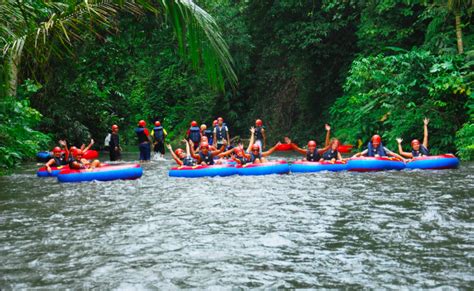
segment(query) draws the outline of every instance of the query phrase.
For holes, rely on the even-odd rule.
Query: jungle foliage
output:
[[[42,114],[41,121],[35,129],[52,134],[53,139],[66,138],[77,145],[92,137],[101,142],[112,124],[119,124],[124,143],[135,144],[133,129],[138,120],[161,121],[170,134],[170,141],[182,138],[191,120],[209,124],[218,116],[224,117],[233,135],[245,135],[256,118],[262,118],[272,143],[288,135],[301,144],[311,138],[322,142],[325,122],[331,123],[335,136],[348,143],[366,142],[371,135],[377,132],[393,147],[396,136],[404,138],[406,148],[411,138],[421,138],[423,117],[430,117],[430,146],[433,152],[455,152],[465,159],[472,159],[474,146],[472,74],[473,56],[472,8],[470,1],[383,0],[379,1],[297,0],[275,1],[200,0],[196,2],[213,16],[234,60],[233,68],[238,80],[234,86],[231,78],[222,79],[224,88],[209,85],[209,71],[197,69],[192,60],[196,55],[183,55],[181,43],[176,41],[176,28],[151,12],[135,13],[117,12],[112,25],[82,34],[80,43],[70,46],[70,52],[53,58],[45,65],[31,67],[31,59],[22,59],[19,80],[20,84],[37,84],[38,90],[22,100],[29,100],[31,106]],[[463,53],[459,54],[459,37],[462,37]],[[0,76],[3,85],[7,77],[3,72]]]

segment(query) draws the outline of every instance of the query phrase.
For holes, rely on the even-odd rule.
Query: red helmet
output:
[[[252,146],[252,150],[260,150],[260,146],[257,144],[253,144]]]
[[[191,124],[192,127],[194,127],[198,126],[198,123],[196,121],[192,121]]]
[[[182,154],[183,152],[183,150],[179,148],[175,150],[175,154],[178,156]]]
[[[217,121],[218,119],[218,122],[222,122],[225,120],[221,117],[218,117]]]
[[[115,130],[119,128],[118,125],[114,125],[116,124],[112,125],[112,130]]]
[[[256,121],[256,126],[262,126],[263,124],[262,120],[258,119]]]
[[[216,120],[213,121],[213,126],[216,126],[218,123],[218,121]]]
[[[155,124],[156,127],[162,126],[161,125],[160,121],[156,121]]]
[[[233,152],[234,150],[234,153],[238,154],[236,153],[241,153],[242,151],[243,150],[239,147],[235,147],[237,148],[234,148]]]
[[[53,149],[53,153],[61,152],[61,148],[60,147],[56,147]]]
[[[146,122],[144,120],[140,120],[138,123],[139,126],[144,127],[146,126]]]
[[[316,147],[317,144],[316,143],[314,140],[310,140],[308,143],[308,147]]]
[[[73,152],[77,150],[77,147],[73,146],[70,148],[71,149],[69,150]]]
[[[79,149],[76,149],[74,152],[74,156],[80,156],[78,155],[82,156],[83,155],[83,151]]]
[[[411,141],[411,145],[414,146],[415,144],[419,145],[420,143],[420,141],[416,139],[415,139]]]
[[[380,144],[381,142],[381,137],[378,135],[374,135],[371,140],[373,144],[374,143]]]
[[[209,148],[209,146],[208,142],[203,142],[200,144],[200,148]]]

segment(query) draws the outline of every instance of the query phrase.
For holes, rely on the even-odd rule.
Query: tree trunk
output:
[[[20,64],[21,55],[14,54],[10,53],[7,57],[7,61],[5,63],[7,72],[6,74],[7,82],[8,80],[7,87],[7,96],[11,96],[16,97],[17,93],[18,77],[18,68]]]
[[[460,13],[456,13],[455,16],[455,23],[456,31],[458,54],[463,54],[463,43],[462,36],[461,19],[461,15]]]

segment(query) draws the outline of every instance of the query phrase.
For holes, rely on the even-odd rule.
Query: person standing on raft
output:
[[[224,119],[220,116],[217,120],[218,124],[214,127],[213,138],[213,143],[216,148],[221,148],[225,141],[227,145],[230,145],[230,138],[228,126],[224,124]]]
[[[316,141],[312,140],[309,141],[307,145],[307,149],[300,148],[296,144],[292,143],[291,139],[287,137],[285,137],[285,141],[287,144],[291,144],[292,149],[305,156],[304,160],[311,162],[318,162],[322,159],[323,159],[322,155],[329,149],[330,129],[331,131],[330,125],[326,124],[325,125],[326,132],[325,147],[321,149],[317,149],[317,145]]]
[[[403,151],[401,143],[402,143],[403,139],[399,138],[396,139],[398,144],[398,146],[399,154],[406,158],[414,158],[424,156],[429,156],[430,154],[428,147],[428,128],[429,120],[430,119],[426,118],[423,120],[424,124],[424,133],[423,144],[420,144],[419,140],[415,139],[414,138],[411,142],[412,149],[411,153],[409,152],[405,152]]]
[[[155,123],[155,127],[153,129],[151,134],[153,138],[154,142],[154,151],[155,155],[159,155],[157,154],[160,153],[162,158],[164,157],[165,151],[165,147],[164,145],[165,139],[167,135],[167,131],[161,126],[161,122],[160,121],[156,121]]]
[[[60,167],[68,164],[69,156],[69,152],[67,148],[67,144],[66,141],[60,140],[59,143],[63,148],[64,150],[64,155],[60,147],[55,147],[52,152],[53,152],[53,157],[45,164],[46,170],[47,168],[48,173],[51,173],[51,167]]]
[[[385,157],[389,156],[398,158],[400,160],[404,161],[405,159],[401,156],[391,151],[385,147],[383,146],[380,135],[374,135],[369,142],[366,150],[363,151],[355,154],[353,157],[367,156],[368,157]]]
[[[262,152],[266,147],[266,135],[262,120],[258,119],[257,119],[255,123],[256,127],[255,128],[255,144],[259,145]]]
[[[146,123],[144,120],[140,120],[138,124],[138,127],[134,130],[137,135],[139,145],[140,157],[140,162],[145,162],[150,160],[151,150],[150,144],[152,143],[151,137],[150,137],[148,129],[146,127]]]
[[[118,133],[120,128],[116,125],[112,125],[112,133],[110,134],[109,147],[110,161],[116,161],[121,159],[121,153],[122,149],[120,145],[120,141]]]

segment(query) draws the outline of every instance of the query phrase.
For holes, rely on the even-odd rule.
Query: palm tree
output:
[[[232,67],[232,59],[227,46],[214,19],[205,11],[191,0],[64,0],[57,2],[26,0],[0,0],[0,48],[4,51],[0,68],[4,70],[0,75],[0,80],[7,79],[6,94],[15,96],[18,76],[22,55],[26,55],[37,63],[44,63],[53,55],[60,55],[70,50],[72,44],[76,41],[81,40],[83,35],[91,32],[97,35],[99,31],[106,31],[114,27],[114,22],[122,11],[138,15],[145,13],[152,13],[160,17],[173,27],[178,44],[180,54],[189,58],[194,69],[203,69],[207,74],[210,84],[221,89],[224,87],[224,75],[232,85],[236,85],[237,79]]]

